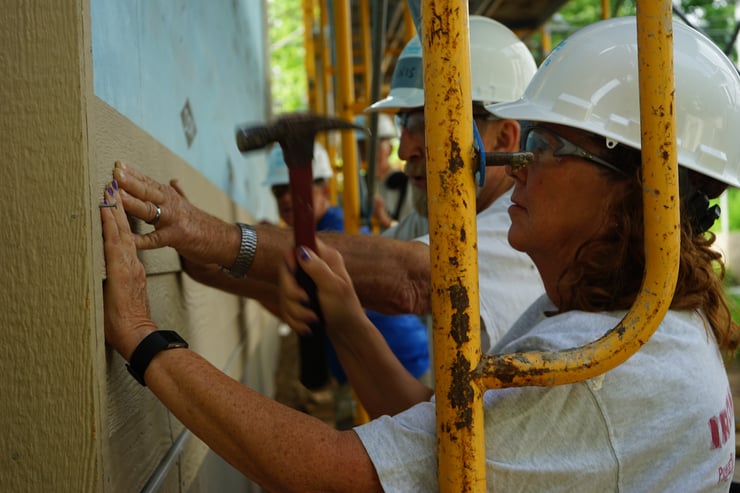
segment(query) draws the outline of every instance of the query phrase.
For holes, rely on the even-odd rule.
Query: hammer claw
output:
[[[287,139],[296,140],[308,139],[312,141],[317,133],[322,131],[355,129],[364,131],[366,129],[353,123],[338,118],[316,115],[308,113],[292,113],[280,117],[270,124],[266,125],[242,125],[237,127],[236,136],[237,146],[241,153],[263,148],[274,142],[282,142]]]

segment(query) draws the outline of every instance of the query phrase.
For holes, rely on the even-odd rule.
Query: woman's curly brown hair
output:
[[[579,248],[571,265],[562,275],[559,283],[560,311],[577,310],[593,312],[630,309],[638,294],[645,270],[645,261],[643,235],[643,214],[642,185],[638,165],[632,165],[630,177],[626,178],[606,169],[603,171],[625,186],[625,192],[608,206],[609,210],[599,236],[587,242]],[[728,354],[734,354],[740,341],[738,333],[740,329],[732,320],[722,281],[726,271],[720,253],[710,247],[716,239],[713,233],[694,234],[682,206],[681,221],[681,246],[678,277],[675,293],[670,308],[676,310],[701,310],[709,323],[721,349]],[[620,156],[628,162],[639,162],[639,152],[636,156]]]

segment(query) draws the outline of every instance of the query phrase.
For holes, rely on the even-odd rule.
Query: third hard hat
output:
[[[263,182],[264,185],[274,186],[275,185],[285,185],[289,184],[289,180],[288,169],[283,156],[283,151],[280,145],[275,144],[272,148],[268,156],[268,165],[267,176]],[[314,144],[314,154],[312,164],[313,179],[327,179],[332,177],[333,173],[328,154],[324,147],[316,141]]]

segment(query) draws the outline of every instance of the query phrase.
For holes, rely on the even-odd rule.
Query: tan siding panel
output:
[[[148,288],[153,320],[160,328],[176,330],[188,341],[193,349],[237,380],[247,381],[258,391],[272,395],[277,351],[277,320],[258,305],[197,283],[182,272],[178,256],[171,248],[140,253],[147,271]],[[109,491],[136,491],[142,487],[182,431],[182,427],[153,396],[130,377],[121,358],[107,351],[108,382],[106,448],[104,465]],[[109,179],[114,162],[119,159],[138,167],[158,181],[165,182],[177,177],[189,200],[210,213],[229,221],[254,221],[248,214],[239,208],[221,191],[195,170],[115,110],[97,98],[92,98],[90,109],[91,131],[91,153],[95,167],[94,186],[102,188]],[[199,480],[200,468],[210,450],[199,440],[191,436],[173,468],[167,475],[165,491],[184,491]],[[152,226],[137,222],[138,231],[147,232]],[[97,269],[103,274],[102,259]]]

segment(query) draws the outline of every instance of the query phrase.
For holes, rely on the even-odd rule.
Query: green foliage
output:
[[[728,214],[729,220],[729,231],[740,231],[740,190],[736,189],[728,189],[727,193],[728,198],[727,211],[723,211],[723,214]]]
[[[602,19],[601,0],[571,0],[553,16],[548,26],[550,31],[552,48],[554,47],[577,30]],[[614,2],[612,11],[608,13],[609,17],[635,15],[635,0],[623,0]],[[533,38],[532,47],[539,60],[543,60],[547,53],[542,53],[539,34]]]
[[[700,29],[724,50],[731,39],[735,24],[735,2],[726,0],[681,0],[677,6],[693,27]],[[551,35],[551,43],[553,47],[578,29],[602,19],[601,0],[571,0],[554,15],[549,24]],[[636,14],[636,0],[615,0],[612,5],[612,9],[608,16],[616,17]],[[548,54],[542,53],[539,35],[535,35],[529,42],[531,48],[540,61]]]
[[[730,307],[731,315],[736,324],[737,323],[740,324],[740,313],[737,308],[740,307],[740,296],[734,294],[728,293],[728,300]]]
[[[302,5],[301,0],[267,0],[270,46],[272,104],[274,114],[303,110],[307,109],[308,103],[304,40],[303,30]]]
[[[730,232],[740,231],[740,190],[731,188],[726,191],[727,197],[727,207],[722,209],[721,214],[729,218],[728,227]],[[717,232],[721,231],[721,224],[719,220],[715,222],[710,231]],[[710,201],[714,204],[718,204],[720,203],[719,199]]]
[[[681,11],[685,13],[692,25],[696,28],[701,30],[711,38],[724,51],[731,39],[735,23],[735,1],[729,2],[725,0],[681,0],[679,3]]]
[[[727,268],[726,267],[725,275],[723,279],[724,284],[727,288],[728,287],[736,286],[740,284],[740,281],[734,273]]]

